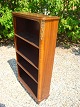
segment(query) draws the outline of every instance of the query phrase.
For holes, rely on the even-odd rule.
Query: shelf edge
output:
[[[22,37],[15,33],[15,37],[16,36],[28,43],[33,46],[39,49],[39,45],[38,47],[35,43],[31,42],[28,40]]]
[[[39,70],[34,64],[33,62],[32,62],[20,52],[16,49],[16,52],[20,55],[27,61],[34,67],[38,70]]]
[[[31,78],[38,84],[37,80],[24,68],[19,62],[16,63],[28,74],[30,78]]]

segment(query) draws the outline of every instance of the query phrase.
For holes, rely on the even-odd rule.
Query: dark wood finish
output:
[[[23,12],[13,12],[13,17],[14,29],[15,39],[14,37],[15,42],[16,54],[18,69],[18,78],[19,80],[31,95],[38,103],[43,100],[47,98],[49,95],[50,85],[52,73],[53,64],[54,60],[55,49],[56,43],[57,34],[58,26],[59,17],[55,16],[48,16],[40,14],[27,13]]]
[[[18,62],[17,63],[29,76],[34,79],[37,84],[38,82],[38,70],[35,68],[28,62],[22,57],[17,53]]]
[[[27,58],[37,67],[38,67],[38,63],[39,55],[39,49],[35,48],[28,43],[19,38],[16,37],[16,42],[17,44],[16,49]],[[24,48],[24,49],[23,50],[23,48]]]
[[[32,80],[33,79],[29,77],[31,76],[27,76],[29,75],[25,72],[24,71],[19,65],[18,68],[20,75],[19,75],[22,79],[28,86],[29,88],[30,86],[30,88],[36,97],[37,97],[37,83],[36,82]]]
[[[16,34],[14,35],[16,36],[27,42],[35,47],[39,49],[39,46],[38,46],[32,42],[31,42],[24,37],[24,38]]]

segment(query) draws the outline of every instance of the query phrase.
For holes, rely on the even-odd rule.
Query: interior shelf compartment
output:
[[[32,91],[37,98],[37,89],[38,85],[34,80],[33,82],[32,78],[30,78],[28,74],[19,66],[18,67],[19,71],[19,75],[22,79]]]
[[[16,36],[27,42],[33,46],[39,49],[39,46],[38,46],[32,42],[27,39],[26,39],[22,37],[17,34],[14,35]]]
[[[23,68],[28,75],[34,80],[35,80],[36,84],[38,81],[38,70],[35,68],[28,62],[22,57],[17,53],[18,65]]]
[[[16,38],[17,47],[16,47],[18,51],[24,55],[26,57],[38,68],[38,64],[39,54],[39,49],[33,47],[33,46],[26,42],[17,37]]]
[[[17,34],[22,37],[28,40],[29,41],[30,41],[38,46],[39,46],[39,36],[40,30],[40,26],[39,22],[33,20],[21,18],[20,17],[16,17],[16,34]]]

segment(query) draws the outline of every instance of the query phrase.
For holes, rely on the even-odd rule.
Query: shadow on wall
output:
[[[14,73],[17,79],[18,76],[17,69],[17,64],[15,59],[12,59],[8,60],[8,62]]]
[[[5,104],[1,104],[0,102],[0,107],[6,107]]]

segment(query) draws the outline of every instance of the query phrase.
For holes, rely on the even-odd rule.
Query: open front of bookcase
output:
[[[19,17],[17,17],[15,18],[16,26],[15,36],[16,52],[17,61],[18,69],[18,77],[22,79],[19,80],[22,82],[26,89],[27,86],[31,92],[32,90],[32,92],[35,96],[36,98],[37,96],[38,80],[38,71],[39,55],[39,40],[40,26],[39,22],[32,20],[27,19]],[[24,84],[24,83],[26,83],[26,87]]]

